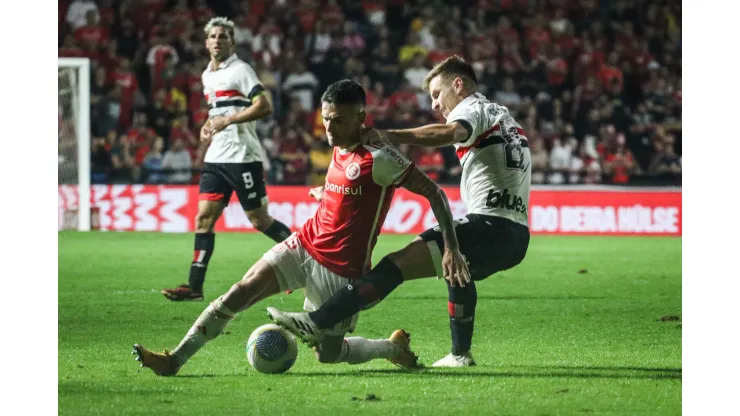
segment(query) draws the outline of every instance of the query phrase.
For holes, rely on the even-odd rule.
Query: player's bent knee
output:
[[[409,245],[398,251],[389,254],[385,257],[389,259],[402,271],[404,280],[411,280],[421,278],[433,277],[437,274],[429,248],[426,242],[421,239],[415,239]]]
[[[252,224],[257,230],[262,231],[266,230],[271,224],[273,220],[267,213],[261,210],[256,210],[254,211],[248,211],[247,216]]]

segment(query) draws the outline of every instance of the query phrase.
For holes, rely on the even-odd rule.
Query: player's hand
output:
[[[465,258],[459,250],[453,250],[445,249],[442,260],[442,265],[444,276],[451,286],[465,287],[466,284],[470,282],[470,273]]]
[[[223,116],[217,116],[212,119],[211,120],[211,135],[214,135],[225,128],[230,124],[228,118]]]
[[[312,188],[309,191],[309,195],[318,201],[322,201],[323,199],[324,189],[323,185],[318,187]]]
[[[203,142],[208,142],[210,141],[212,137],[211,130],[211,120],[208,120],[202,127],[200,131],[200,141]]]

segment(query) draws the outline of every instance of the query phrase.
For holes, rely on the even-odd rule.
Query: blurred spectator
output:
[[[404,78],[393,94],[389,98],[390,111],[398,111],[415,112],[419,107],[416,91],[412,90],[407,79]]]
[[[512,78],[508,77],[503,81],[502,90],[496,92],[494,96],[494,101],[508,108],[513,116],[517,116],[517,111],[522,101],[520,94],[516,91],[514,82]]]
[[[377,48],[373,51],[370,69],[372,77],[384,84],[385,88],[390,88],[394,87],[400,70],[400,67],[396,60],[392,55],[389,43],[386,41],[382,41]]]
[[[274,59],[281,56],[280,30],[279,26],[275,25],[273,19],[269,19],[260,26],[257,35],[252,38],[252,50],[255,55],[261,55],[266,54]]]
[[[139,182],[151,184],[160,184],[166,182],[167,176],[163,173],[164,141],[161,137],[157,137],[154,141],[152,147],[144,158],[142,165],[142,176]]]
[[[133,182],[137,165],[134,152],[134,147],[128,135],[119,136],[117,140],[113,139],[111,144],[110,153],[112,158],[113,170],[111,173],[111,183],[129,183]]]
[[[415,32],[409,32],[406,39],[406,43],[399,49],[399,63],[404,66],[408,65],[413,60],[417,67],[423,64],[428,53],[428,50],[420,44],[420,40],[419,35]],[[418,60],[420,56],[422,59]]]
[[[98,6],[91,0],[74,0],[69,4],[65,20],[70,26],[74,30],[82,27],[88,23],[88,12],[93,12],[96,17],[98,16]]]
[[[572,163],[572,150],[569,144],[562,143],[561,139],[557,138],[553,140],[553,144],[550,153],[549,167],[550,173],[548,177],[548,182],[552,184],[558,184],[558,185],[566,183],[566,176],[570,170]]]
[[[419,156],[415,161],[415,163],[419,169],[437,183],[445,170],[444,159],[440,151],[437,148],[423,147]]]
[[[85,23],[74,31],[74,36],[77,42],[90,48],[99,49],[108,42],[108,31],[99,24],[99,18],[97,10],[89,9],[85,14]]]
[[[613,184],[626,184],[629,179],[629,175],[633,173],[635,165],[631,152],[626,148],[624,136],[620,134],[614,144],[610,145],[606,150],[603,164],[604,172],[607,176],[608,181]]]
[[[171,172],[167,175],[167,181],[170,183],[183,184],[190,183],[192,176],[192,158],[190,153],[185,148],[185,142],[181,139],[175,139],[172,144],[171,148],[165,152],[161,163],[162,169],[166,170]]]
[[[656,142],[656,152],[649,168],[649,173],[658,177],[669,180],[674,180],[681,177],[679,176],[682,172],[681,159],[676,155],[672,144],[660,142]]]
[[[365,46],[365,42],[363,37],[357,29],[356,24],[353,22],[349,21],[344,23],[344,33],[342,39],[342,44],[345,50],[352,56],[359,56],[364,52]]]
[[[311,111],[314,107],[314,97],[318,88],[319,84],[318,80],[314,74],[308,71],[302,62],[298,62],[295,68],[286,78],[282,86],[283,90],[288,97],[297,98],[300,102],[303,110],[307,112]]]
[[[530,139],[530,151],[532,162],[532,175],[531,179],[533,184],[541,184],[545,183],[545,173],[547,172],[549,164],[549,159],[547,151],[544,146],[544,143],[542,139]]]
[[[327,171],[332,159],[333,154],[333,150],[324,136],[319,140],[315,140],[310,147],[309,156],[309,160],[311,167],[311,175],[309,185],[316,186],[324,185]]]
[[[90,167],[92,176],[91,180],[93,184],[104,184],[108,182],[108,176],[113,167],[110,154],[105,148],[105,140],[101,137],[95,137],[92,141],[91,163]]]
[[[289,185],[305,185],[307,181],[309,167],[308,162],[308,151],[302,139],[296,130],[290,129],[285,132],[285,136],[277,148],[284,167],[283,172],[283,183]]]

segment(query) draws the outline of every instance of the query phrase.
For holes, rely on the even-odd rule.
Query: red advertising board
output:
[[[603,187],[591,189],[580,188],[566,189],[533,189],[530,197],[529,218],[531,231],[535,234],[625,235],[681,235],[681,191],[659,191],[632,190],[622,188],[618,190]],[[94,185],[91,190],[92,206],[95,211],[97,228],[104,231],[136,231],[193,232],[198,202],[198,187],[165,185]],[[399,188],[394,198],[382,229],[383,233],[418,233],[437,224],[428,203],[423,198]],[[269,213],[295,230],[316,212],[319,203],[309,197],[307,187],[268,187]],[[216,231],[255,231],[234,196],[216,226]],[[59,230],[64,228],[65,213],[77,208],[77,187],[61,185],[59,189]],[[458,187],[444,187],[455,218],[466,215]]]

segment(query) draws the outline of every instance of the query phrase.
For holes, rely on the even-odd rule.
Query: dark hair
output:
[[[425,90],[429,90],[429,84],[434,77],[441,75],[444,77],[461,77],[464,83],[468,84],[470,81],[477,86],[477,78],[472,65],[458,55],[453,55],[435,66],[426,76],[423,82],[422,88]],[[467,85],[468,88],[473,86]]]
[[[326,90],[322,96],[322,102],[335,105],[351,104],[358,104],[364,106],[366,103],[366,95],[362,86],[358,83],[349,79],[344,79],[330,85]]]

